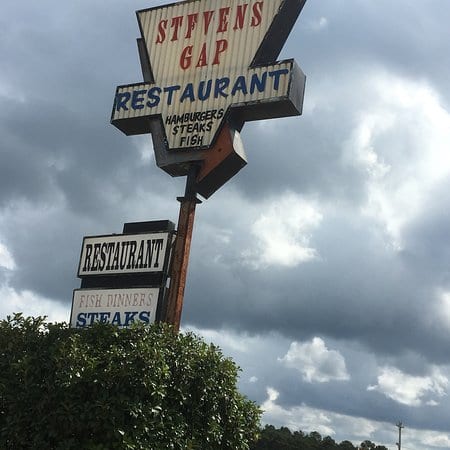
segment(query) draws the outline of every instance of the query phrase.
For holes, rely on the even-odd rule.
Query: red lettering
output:
[[[233,29],[236,30],[242,30],[244,26],[244,22],[248,6],[248,4],[237,5],[236,19],[235,22]]]
[[[224,52],[228,47],[228,43],[227,40],[218,40],[216,43],[216,48],[213,63],[213,65],[217,65],[220,64],[220,54]]]
[[[224,8],[220,8],[219,11],[219,25],[217,31],[217,33],[222,32],[226,32],[228,28],[229,21],[228,20],[228,16],[230,11],[230,7],[226,7]]]
[[[252,9],[253,15],[251,21],[251,26],[255,27],[260,25],[262,21],[262,13],[264,1],[259,1],[254,4]]]
[[[193,29],[194,30],[198,20],[198,13],[194,13],[192,14],[188,14],[187,18],[188,20],[187,29],[186,33],[185,38],[191,38],[192,34]]]
[[[161,20],[158,25],[158,34],[156,42],[156,44],[163,43],[165,40],[166,36],[166,32],[168,21],[166,20]]]
[[[203,67],[207,65],[207,58],[206,47],[206,43],[203,44],[203,45],[200,53],[198,62],[196,67]]]
[[[185,48],[182,52],[180,59],[180,67],[184,70],[188,69],[190,67],[192,59],[192,54],[193,46],[191,45]]]
[[[207,35],[214,13],[214,11],[207,11],[203,13],[204,19],[204,34]]]
[[[183,16],[178,16],[173,18],[172,17],[171,26],[172,30],[173,28],[173,32],[172,36],[171,41],[177,41],[178,39],[178,33],[183,21]]]

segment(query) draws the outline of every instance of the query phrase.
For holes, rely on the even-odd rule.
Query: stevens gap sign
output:
[[[239,130],[245,121],[301,114],[305,77],[293,60],[275,61],[306,0],[194,0],[138,11],[137,15],[145,53],[143,65],[148,74],[146,82],[117,87],[111,121],[118,128],[128,135],[152,132],[157,141],[155,147],[157,162],[160,167],[165,164],[164,157],[157,153],[162,145],[167,151],[208,149],[212,146],[223,124],[227,121]]]

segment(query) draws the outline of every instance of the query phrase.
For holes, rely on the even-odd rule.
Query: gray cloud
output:
[[[277,404],[283,408],[309,407],[392,424],[400,418],[411,427],[449,432],[448,399],[434,397],[429,389],[419,406],[409,407],[367,386],[376,386],[381,368],[392,367],[411,377],[428,377],[436,366],[448,377],[450,318],[444,295],[449,291],[449,265],[448,164],[449,54],[448,4],[445,0],[381,2],[338,1],[308,2],[280,57],[295,57],[308,77],[303,117],[247,124],[242,131],[249,165],[215,195],[198,207],[182,323],[215,332],[214,339],[236,338],[244,342],[244,349],[235,343],[226,348],[244,369],[240,383],[245,392],[260,403],[265,402],[269,385],[279,393]],[[135,41],[138,31],[134,10],[150,6],[147,2],[84,2],[63,6],[51,0],[27,5],[7,0],[5,13],[0,19],[0,101],[0,240],[16,262],[13,270],[0,269],[0,289],[20,295],[24,290],[69,307],[72,289],[80,285],[75,275],[83,235],[118,233],[126,221],[178,218],[176,196],[183,194],[184,179],[172,179],[155,167],[149,136],[127,138],[108,123],[116,85],[136,82],[141,79]],[[350,379],[316,383],[303,380],[300,372],[279,363],[293,342],[309,342],[317,336],[344,358]],[[372,440],[393,437],[379,428]],[[284,252],[267,248],[272,238]],[[310,250],[309,258],[298,257],[305,248]],[[271,265],[268,256],[275,253],[279,260]],[[285,200],[281,212],[273,206]]]

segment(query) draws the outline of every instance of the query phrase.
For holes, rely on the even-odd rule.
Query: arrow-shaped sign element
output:
[[[111,122],[127,135],[152,133],[159,167],[163,166],[174,158],[170,156],[160,156],[165,162],[158,162],[158,151],[163,147],[169,154],[174,150],[184,150],[181,163],[201,159],[199,150],[211,148],[225,120],[239,130],[245,121],[299,115],[302,111],[305,77],[293,60],[275,61],[306,0],[194,0],[138,11],[137,16],[149,63],[150,75],[147,82],[117,87]]]

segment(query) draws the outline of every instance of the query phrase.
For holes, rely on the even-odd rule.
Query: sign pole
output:
[[[196,196],[196,179],[199,168],[197,164],[191,164],[187,177],[185,193],[184,197],[178,197],[177,199],[180,203],[180,209],[177,229],[177,233],[172,260],[170,275],[170,285],[167,302],[166,316],[165,321],[173,326],[176,331],[179,331],[183,304],[184,293],[186,282],[190,250],[196,205],[202,202]]]
[[[199,202],[197,194],[207,199],[244,167],[247,162],[239,133],[246,121],[296,116],[302,113],[306,77],[293,59],[277,61],[278,55],[307,0],[275,0],[244,2],[240,0],[227,0],[227,5],[203,0],[175,1],[176,3],[143,9],[136,12],[141,35],[138,39],[138,47],[144,81],[117,87],[110,122],[127,135],[151,133],[157,166],[173,177],[187,176],[185,195],[181,197],[177,236],[173,246],[170,274],[170,285],[159,317],[179,331],[196,206]],[[91,256],[102,263],[104,246]]]

